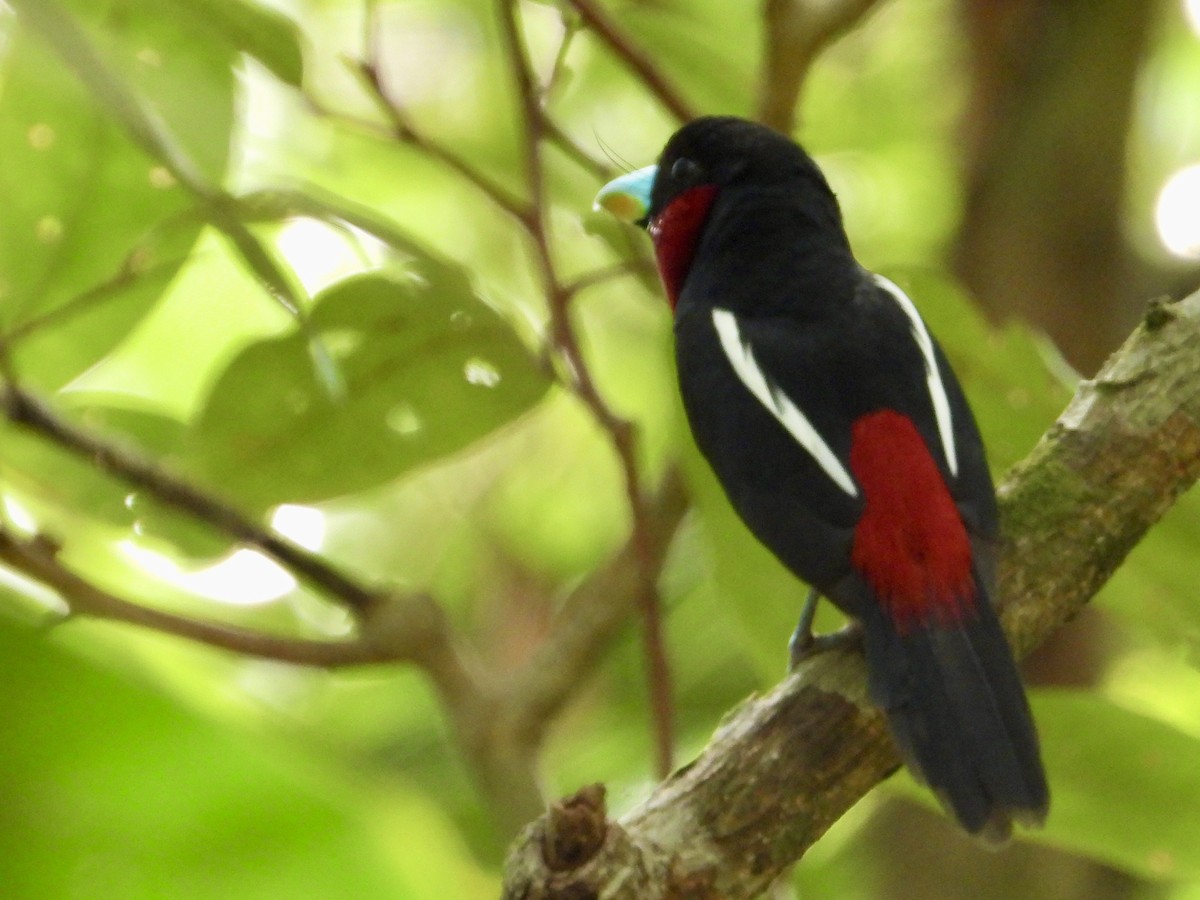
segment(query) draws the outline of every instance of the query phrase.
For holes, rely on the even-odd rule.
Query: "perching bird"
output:
[[[668,141],[657,165],[622,176],[603,188],[596,203],[649,229],[668,300],[674,310],[677,365],[682,398],[695,439],[745,524],[790,570],[859,623],[869,672],[869,688],[910,768],[931,787],[967,831],[995,842],[1008,838],[1013,824],[1039,825],[1048,810],[1048,791],[1031,714],[1014,661],[993,609],[993,560],[998,529],[995,495],[980,435],[958,382],[913,304],[894,283],[861,267],[852,253],[835,196],[815,163],[796,143],[762,126],[736,118],[710,116],[687,124]],[[793,641],[793,663],[811,644],[812,594]]]

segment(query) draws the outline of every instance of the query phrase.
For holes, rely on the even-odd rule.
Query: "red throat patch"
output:
[[[691,265],[702,229],[717,193],[716,185],[701,185],[686,190],[669,203],[650,224],[648,229],[654,243],[659,271],[672,309],[677,305],[678,297]]]
[[[865,510],[855,529],[851,562],[872,587],[901,634],[924,625],[951,624],[972,608],[976,589],[971,570],[971,546],[966,530],[941,473],[911,419],[893,410],[882,410],[861,417],[853,423],[850,468],[864,493]]]

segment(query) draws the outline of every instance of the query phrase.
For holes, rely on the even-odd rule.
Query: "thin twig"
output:
[[[552,118],[543,110],[538,113],[543,122],[542,127],[546,138],[551,141],[578,165],[601,181],[609,180],[617,171],[615,167],[592,156]]]
[[[631,534],[624,547],[605,564],[591,572],[562,601],[551,632],[515,680],[513,687],[514,718],[520,720],[514,729],[533,747],[549,722],[600,659],[603,652],[627,620],[636,603],[640,587],[645,578],[643,551]],[[665,562],[667,550],[688,507],[688,497],[679,471],[669,470],[647,508],[648,530],[641,542],[647,553],[655,581]]]
[[[581,20],[574,17],[568,18],[564,10],[559,9],[564,32],[558,47],[548,76],[545,85],[539,93],[539,101],[544,106],[555,90],[562,82],[564,75],[567,71],[566,60],[569,53],[572,41],[582,26]]]
[[[504,211],[523,223],[527,223],[535,214],[533,204],[516,195],[452,150],[427,135],[417,127],[408,114],[388,92],[382,80],[381,70],[376,59],[370,58],[365,60],[347,61],[351,71],[357,75],[386,119],[389,127],[383,132],[396,140],[411,146],[444,165],[480,190]],[[334,116],[362,127],[378,130],[378,126],[365,120],[354,120],[331,112],[314,97],[308,96],[307,101],[312,109],[320,114]]]
[[[567,0],[594,34],[609,47],[612,52],[634,72],[645,87],[681,124],[695,118],[696,114],[680,93],[660,71],[648,55],[631,41],[593,0]]]
[[[51,326],[58,325],[78,314],[92,310],[109,300],[120,297],[125,290],[154,276],[168,276],[174,273],[185,260],[181,259],[168,259],[145,266],[139,264],[140,248],[135,248],[125,257],[117,271],[107,279],[81,292],[40,315],[22,321],[6,333],[5,339],[10,347],[29,335]]]
[[[500,0],[503,35],[522,104],[528,196],[522,196],[419,128],[383,82],[378,56],[378,26],[372,1],[364,25],[365,59],[352,65],[383,114],[378,121],[357,120],[325,109],[310,96],[314,110],[413,147],[482,192],[528,233],[550,313],[550,341],[567,385],[606,432],[622,467],[633,524],[625,550],[575,591],[536,659],[547,665],[522,671],[512,686],[475,674],[473,661],[459,649],[438,605],[423,594],[395,595],[360,585],[332,565],[283,539],[227,505],[123,447],[113,445],[67,421],[21,387],[0,352],[0,415],[198,520],[259,549],[355,612],[360,635],[344,641],[311,641],[267,634],[140,606],[107,593],[61,564],[50,540],[17,538],[0,528],[0,557],[63,595],[75,612],[144,626],[254,656],[320,666],[409,660],[426,669],[441,692],[447,712],[492,806],[511,807],[507,820],[515,820],[537,806],[536,750],[506,738],[495,706],[502,701],[526,734],[539,734],[575,690],[637,603],[647,621],[644,629],[661,772],[670,767],[670,696],[656,584],[668,544],[687,505],[677,480],[669,477],[660,495],[647,496],[638,466],[637,430],[611,408],[593,380],[569,314],[571,299],[581,291],[619,273],[614,266],[564,283],[553,259],[543,152],[552,145],[587,172],[606,178],[613,169],[590,155],[546,111],[544,99],[563,71],[565,40],[545,91],[536,84],[517,19],[516,0]],[[93,90],[139,142],[200,199],[204,214],[228,235],[265,287],[289,308],[301,308],[288,277],[246,228],[256,211],[255,203],[230,196],[190,163],[141,99],[91,57],[75,67],[82,79],[93,68],[104,76]],[[583,2],[573,4],[583,22],[650,86],[651,91],[681,120],[692,116],[675,91],[596,7]],[[37,0],[21,0],[22,8],[38,8]],[[328,213],[352,221],[342,208]],[[584,611],[604,608],[589,620]]]
[[[572,299],[580,293],[605,282],[625,277],[636,277],[643,274],[651,274],[655,271],[654,265],[650,260],[643,258],[636,258],[589,272],[564,285],[563,290],[568,299]]]
[[[545,221],[544,181],[541,148],[544,120],[530,67],[528,53],[517,21],[516,0],[498,0],[501,28],[523,112],[525,174],[536,215],[527,223],[549,304],[551,341],[566,365],[570,385],[608,435],[621,464],[632,521],[631,545],[639,579],[634,589],[643,621],[643,635],[648,687],[656,744],[656,769],[664,778],[673,766],[673,740],[670,672],[663,636],[662,614],[656,585],[657,571],[650,539],[650,521],[637,458],[637,431],[633,424],[616,414],[601,395],[588,368],[568,312],[571,292],[559,281]]]
[[[380,595],[354,581],[323,559],[254,523],[237,510],[126,449],[115,446],[61,418],[42,402],[10,380],[0,387],[0,410],[9,420],[90,461],[100,469],[137,488],[145,490],[163,503],[180,509],[239,541],[256,547],[348,607],[361,617],[371,612]]]
[[[100,589],[71,571],[57,560],[56,548],[45,538],[21,540],[0,526],[0,559],[16,570],[54,590],[66,601],[72,615],[78,614],[136,625],[253,657],[327,668],[410,659],[409,648],[393,648],[376,645],[367,640],[322,641],[267,634],[223,623],[193,618],[136,604]]]
[[[504,187],[451,149],[427,135],[418,128],[401,103],[388,89],[383,79],[381,30],[378,20],[379,10],[375,0],[368,0],[365,13],[362,55],[359,60],[345,60],[349,69],[360,81],[388,123],[387,135],[422,152],[455,172],[487,196],[503,210],[524,224],[533,214],[532,205]],[[314,97],[307,94],[308,105],[320,114],[332,117],[378,131],[373,122],[355,120],[329,110]]]

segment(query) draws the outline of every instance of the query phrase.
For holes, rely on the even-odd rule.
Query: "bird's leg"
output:
[[[830,650],[843,648],[861,641],[861,628],[854,622],[834,632],[822,635],[814,635],[812,628],[820,595],[816,588],[810,588],[796,628],[789,642],[789,671],[794,671],[802,662],[811,657]]]
[[[790,670],[794,670],[805,657],[811,654],[815,639],[812,628],[820,596],[816,588],[810,588],[803,606],[798,623],[789,641]]]

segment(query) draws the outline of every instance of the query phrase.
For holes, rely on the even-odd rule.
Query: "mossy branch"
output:
[[[597,817],[604,818],[603,792],[592,788],[571,803],[560,803],[522,833],[507,862],[505,897],[527,900],[566,896],[602,896],[606,898],[746,898],[758,896],[863,795],[899,765],[881,716],[865,702],[865,669],[858,654],[838,652],[817,657],[763,697],[752,698],[730,713],[700,756],[666,780],[619,821],[607,821],[602,840],[573,840],[567,830],[580,820],[593,836]],[[1176,304],[1154,304],[1139,327],[1094,379],[1083,383],[1062,415],[1025,461],[1015,466],[999,487],[1005,535],[999,579],[1003,626],[1019,654],[1026,654],[1077,613],[1103,585],[1147,531],[1200,474],[1200,292]],[[587,846],[566,865],[554,847]],[[592,816],[578,814],[589,803]]]

